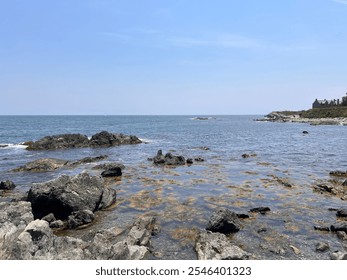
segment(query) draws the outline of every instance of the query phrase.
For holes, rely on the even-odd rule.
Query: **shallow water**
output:
[[[155,215],[162,231],[152,239],[153,250],[158,258],[169,259],[196,259],[193,247],[197,232],[204,229],[213,211],[222,205],[238,213],[248,213],[251,217],[242,221],[244,228],[230,237],[234,242],[259,259],[328,259],[329,253],[316,253],[315,245],[319,240],[330,244],[330,252],[343,249],[344,244],[334,234],[315,231],[313,225],[336,223],[335,213],[327,208],[346,207],[346,202],[339,198],[314,191],[312,186],[319,181],[329,180],[329,170],[347,170],[347,128],[343,126],[310,126],[306,124],[254,122],[258,116],[216,116],[207,120],[197,120],[190,116],[96,116],[2,117],[0,119],[0,144],[12,144],[0,149],[0,180],[10,179],[16,183],[19,191],[26,192],[33,182],[43,182],[63,174],[75,174],[86,171],[97,176],[101,171],[90,170],[96,163],[79,166],[75,169],[63,169],[46,173],[15,173],[10,170],[33,160],[46,157],[75,160],[88,156],[110,155],[106,161],[122,162],[126,167],[120,180],[108,179],[107,183],[117,190],[117,204],[106,211],[99,212],[97,222],[82,230],[64,232],[79,237],[88,238],[94,230],[116,226],[121,228],[127,226],[139,215]],[[54,151],[26,151],[19,143],[30,140],[36,140],[44,136],[62,133],[81,133],[89,136],[103,130],[118,133],[133,134],[144,140],[144,144],[98,149],[85,148]],[[155,156],[158,149],[187,157],[203,157],[205,161],[175,168],[157,167],[146,158]],[[265,215],[248,212],[252,207],[267,206],[272,210]],[[285,187],[279,180],[288,181],[293,187]],[[300,254],[296,254],[289,246],[294,246],[300,250]],[[241,158],[244,153],[257,155],[249,158]],[[307,130],[310,134],[303,134],[302,130]],[[200,147],[210,148],[205,150]]]

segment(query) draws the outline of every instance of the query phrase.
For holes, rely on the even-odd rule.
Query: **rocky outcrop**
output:
[[[120,167],[116,166],[116,167],[109,168],[102,172],[101,175],[103,177],[117,177],[122,176],[122,169]]]
[[[1,181],[0,184],[0,190],[13,190],[16,186],[12,181],[8,180],[4,181]]]
[[[64,134],[49,136],[47,136],[37,141],[33,142],[27,142],[28,146],[27,147],[28,150],[51,150],[72,148],[99,147],[108,147],[126,144],[138,144],[143,142],[138,138],[136,136],[120,134],[116,134],[110,133],[106,131],[103,131],[92,136],[90,141],[87,136],[80,134]]]
[[[50,214],[43,220],[38,219],[34,220],[29,202],[2,202],[0,205],[0,260],[59,260],[63,259],[70,260],[106,260],[110,259],[115,260],[125,260],[146,259],[150,254],[151,238],[153,229],[155,228],[155,219],[151,217],[143,217],[136,220],[129,230],[120,230],[116,228],[112,228],[94,233],[94,237],[89,241],[84,241],[80,239],[67,236],[56,236],[50,227],[49,221],[54,224],[55,217]]]
[[[72,177],[65,175],[50,181],[42,183],[34,184],[29,191],[28,196],[28,201],[32,202],[32,207],[35,218],[41,218],[52,212],[57,219],[66,219],[73,212],[83,210],[89,210],[93,212],[107,207],[114,203],[116,198],[116,191],[111,188],[105,187],[102,178],[95,176],[91,176],[87,173],[83,173]]]
[[[19,201],[21,202],[1,202],[0,205],[0,259],[9,259],[12,254],[14,248],[13,245],[16,241],[18,237],[29,223],[33,221],[33,216],[31,210],[31,206],[29,202]]]
[[[185,165],[186,161],[184,157],[182,156],[176,156],[170,153],[165,154],[165,156],[163,155],[162,150],[158,150],[157,154],[153,159],[153,163],[156,165],[165,165],[172,166]]]
[[[213,213],[210,219],[206,228],[206,230],[214,232],[218,232],[227,234],[228,233],[234,233],[240,230],[241,224],[237,214],[225,208],[221,208],[219,209]]]
[[[208,231],[206,232],[202,232],[200,233],[195,245],[195,249],[197,256],[199,260],[244,260],[248,259],[250,255],[239,247],[232,244],[224,234],[218,233],[213,233]]]
[[[34,161],[28,163],[24,165],[12,170],[14,172],[48,172],[56,170],[63,167],[68,168],[74,168],[80,165],[85,164],[91,163],[107,159],[108,155],[100,155],[102,156],[92,157],[86,157],[80,160],[74,161],[60,160],[62,159],[46,158],[38,159]]]

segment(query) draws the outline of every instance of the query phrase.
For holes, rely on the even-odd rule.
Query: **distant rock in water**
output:
[[[162,150],[158,150],[157,154],[153,159],[154,164],[157,165],[165,165],[174,166],[181,165],[185,165],[186,161],[184,157],[182,156],[176,156],[170,153],[168,153],[164,156],[162,152]]]
[[[80,134],[64,134],[49,136],[47,136],[37,141],[33,142],[27,142],[28,144],[27,150],[46,150],[65,149],[70,148],[101,147],[110,147],[119,145],[130,144],[138,144],[143,142],[138,138],[136,136],[120,134],[116,134],[110,133],[106,131],[103,131],[92,136],[90,141],[87,136]]]
[[[338,170],[334,171],[331,171],[329,174],[329,175],[339,177],[347,177],[347,171],[343,171]]]

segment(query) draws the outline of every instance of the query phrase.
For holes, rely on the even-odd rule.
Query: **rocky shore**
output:
[[[311,118],[303,117],[299,114],[294,114],[291,112],[271,112],[271,113],[267,115],[260,119],[257,119],[254,121],[280,122],[279,123],[291,122],[294,123],[307,123],[311,125],[342,125],[346,126],[347,124],[347,118],[345,117],[333,117],[315,118]]]

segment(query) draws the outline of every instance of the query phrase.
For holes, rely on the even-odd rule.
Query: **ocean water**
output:
[[[12,172],[12,169],[39,158],[53,158],[77,160],[87,156],[109,155],[105,162],[122,162],[126,167],[120,180],[108,180],[108,184],[117,190],[117,204],[110,209],[99,213],[97,221],[88,228],[76,231],[68,231],[59,234],[68,234],[87,239],[93,230],[115,226],[123,227],[140,215],[155,215],[162,230],[152,241],[156,258],[173,259],[195,259],[194,244],[197,233],[206,226],[208,219],[216,208],[224,206],[238,213],[247,213],[252,207],[267,206],[272,209],[268,215],[256,215],[244,221],[244,228],[238,233],[230,237],[238,245],[262,259],[328,258],[327,254],[317,255],[314,248],[315,241],[327,240],[331,248],[338,250],[344,246],[333,234],[325,234],[312,230],[315,224],[332,223],[337,220],[330,208],[346,207],[346,202],[338,198],[315,192],[312,185],[329,180],[330,170],[347,170],[347,126],[311,126],[307,124],[257,122],[253,120],[260,116],[211,116],[206,120],[199,120],[192,116],[0,116],[0,147],[0,164],[0,181],[10,179],[16,183],[18,192],[25,194],[33,183],[46,181],[62,174],[72,175],[83,172],[99,175],[92,167],[97,163],[82,165],[74,169],[60,169],[53,172],[42,173]],[[143,140],[144,144],[104,148],[86,148],[49,151],[27,151],[21,143],[32,140],[37,140],[45,136],[64,133],[81,133],[89,136],[104,130],[111,132],[136,135]],[[155,156],[159,149],[192,158],[201,157],[206,161],[174,168],[158,167],[146,159]],[[288,243],[302,250],[300,255],[295,255],[288,247]],[[294,187],[286,189],[277,179],[287,180]],[[257,155],[246,159],[241,157],[244,153]],[[278,247],[285,248],[284,253],[276,253]],[[267,229],[263,235],[257,231],[262,227]],[[302,134],[303,130],[307,130],[309,134]]]

